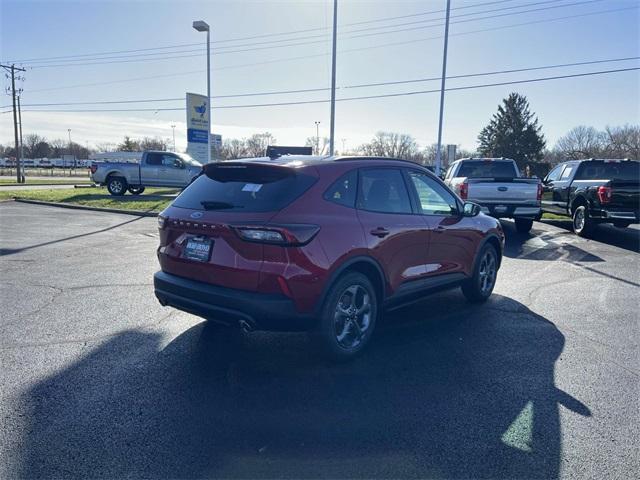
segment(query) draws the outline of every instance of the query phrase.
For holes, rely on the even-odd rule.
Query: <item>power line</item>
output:
[[[215,55],[250,51],[254,51],[253,49],[237,50],[237,48],[258,46],[268,49],[267,44],[281,43],[286,42],[293,42],[318,38],[324,38],[326,34],[320,34],[316,35],[248,43],[216,48]],[[84,58],[70,59],[65,61],[72,62],[81,62],[95,60],[108,60],[132,58],[162,56],[177,54],[200,52],[204,55],[204,48],[180,50],[168,52],[144,53],[140,53],[129,55],[107,56],[92,58]],[[557,0],[545,0],[525,4],[457,15],[451,18],[466,17],[488,13],[497,12],[530,6],[540,5],[559,2]],[[436,19],[423,20],[400,24],[378,26],[349,31],[340,34],[340,36],[367,31],[433,22],[441,21],[445,18],[434,18]],[[48,62],[59,62],[59,57],[52,57],[52,59],[33,63],[29,66],[32,68],[46,67]],[[274,45],[273,48],[277,48],[324,43],[324,41],[296,43],[281,45]],[[599,2],[604,0],[590,0],[564,5],[555,5],[546,9],[552,9],[588,3]],[[513,14],[527,13],[538,9],[519,12],[514,12]],[[440,26],[440,25],[424,26],[424,28],[432,28]],[[380,32],[380,34],[395,33],[393,32]],[[360,36],[356,35],[348,38],[357,38]],[[77,63],[69,63],[70,67]],[[201,43],[195,45],[202,47]],[[166,57],[169,58],[181,58],[179,57]],[[220,49],[232,49],[230,51]],[[195,44],[187,44],[186,45],[192,46]],[[168,47],[158,47],[161,48],[170,48]],[[399,30],[400,33],[405,30]]]
[[[447,76],[446,80],[465,78],[497,75],[530,71],[571,67],[607,63],[620,62],[640,59],[640,56],[619,58],[605,59],[558,64],[483,72]],[[173,98],[139,99],[72,102],[40,103],[23,104],[28,107],[82,105],[117,104],[184,101],[184,97],[175,97]],[[318,92],[331,90],[327,87],[315,88],[287,90],[260,92],[247,92],[243,93],[212,96],[212,98],[234,98],[258,96],[293,94]],[[441,80],[441,76],[435,77],[405,80],[349,85],[338,87],[340,89],[360,88],[406,84]],[[1,108],[5,108],[9,106],[2,106]]]
[[[559,21],[630,10],[640,8],[637,6],[603,10],[598,11],[564,16],[505,25],[450,34],[450,36],[461,36],[500,30],[505,29]],[[31,90],[29,92],[36,92],[92,86],[107,85],[118,83],[135,82],[135,81],[195,74],[204,72],[201,70],[196,70],[169,74],[145,76],[118,80],[80,84]],[[305,59],[309,59],[327,56],[327,53],[289,57],[246,64],[233,65],[215,68],[214,71],[252,67],[262,65],[287,62]],[[418,43],[442,38],[442,36],[434,36],[410,40],[356,48],[340,50],[338,53],[350,53],[382,48]]]
[[[456,91],[519,84],[592,76],[633,71],[640,70],[640,67],[632,67],[630,68],[618,69],[563,75],[544,77],[513,81],[482,84],[457,87],[449,87],[444,90],[449,91]],[[104,112],[137,112],[184,111],[183,107],[177,108],[155,108],[133,109],[66,109],[62,110],[52,109],[42,110],[36,109],[24,110],[30,112],[53,112],[62,113],[67,112],[71,113]],[[311,100],[271,103],[236,105],[230,105],[211,107],[214,109],[234,109],[268,107],[302,105],[328,103],[328,99],[322,100]],[[405,92],[353,97],[348,97],[336,99],[336,101],[353,101],[384,98],[418,95],[440,92],[439,89]]]
[[[43,60],[60,59],[80,57],[89,57],[113,54],[160,50],[196,46],[200,46],[202,43],[186,43],[157,47],[123,50],[59,56],[51,57],[41,57],[25,59],[11,60],[15,63],[23,63]],[[329,30],[329,27],[319,27],[300,30],[293,30],[282,32],[216,40],[210,43],[216,45],[222,43],[227,43],[260,38],[268,38],[274,36],[283,36],[314,31]],[[384,22],[398,19],[421,16],[437,13],[441,13],[445,11],[441,9],[424,12],[393,17],[385,17],[359,22],[341,24],[340,28],[378,22]],[[516,0],[499,0],[452,8],[451,10],[460,10],[496,4],[509,3]]]
[[[28,68],[53,68],[75,66],[82,66],[153,61],[168,60],[195,57],[200,57],[204,54],[184,54],[196,51],[200,51],[201,49],[190,50],[171,52],[114,57],[107,57],[86,60],[97,60],[81,63],[36,64],[28,65]],[[287,39],[288,42],[295,42],[281,45],[260,46],[249,48],[222,51],[217,49],[211,55],[222,55],[236,53],[241,53],[299,46],[305,46],[325,43],[325,40],[305,41],[297,41],[319,36],[301,37],[293,39]],[[450,23],[465,23],[521,14],[602,2],[604,0],[584,0],[567,4],[554,5],[521,11],[455,21]],[[438,27],[442,24],[435,24],[425,26],[406,28],[382,32],[375,32],[348,36],[349,39],[392,34]],[[170,55],[156,58],[139,58],[127,60],[127,58],[152,55]],[[524,5],[532,5],[549,3],[547,0]],[[378,29],[383,28],[392,28],[399,25],[394,25],[383,27],[373,27]],[[263,43],[247,44],[245,45],[263,45]],[[487,12],[476,12],[472,15],[481,14]],[[355,32],[344,32],[348,35]],[[180,55],[172,55],[176,53],[183,53]],[[232,46],[236,48],[240,46]],[[358,30],[363,31],[368,29]]]

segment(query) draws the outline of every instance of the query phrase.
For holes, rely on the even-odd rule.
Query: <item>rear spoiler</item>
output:
[[[269,183],[297,175],[295,169],[281,165],[277,165],[265,163],[249,162],[221,162],[219,163],[210,163],[203,166],[203,173],[209,178],[221,182]]]

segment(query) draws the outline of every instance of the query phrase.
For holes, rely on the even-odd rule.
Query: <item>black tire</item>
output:
[[[462,292],[469,302],[476,303],[480,303],[486,301],[490,296],[496,283],[498,267],[498,255],[495,248],[490,244],[485,244],[478,254],[474,266],[473,276],[462,285]]]
[[[130,193],[133,195],[139,195],[143,193],[145,189],[145,187],[143,186],[131,186],[131,184],[128,188],[129,193]]]
[[[588,237],[592,232],[595,227],[595,222],[590,218],[587,207],[583,205],[579,205],[574,209],[572,217],[572,224],[574,232],[578,235],[582,237]]]
[[[529,233],[531,229],[533,224],[533,220],[532,219],[520,218],[515,218],[515,226],[518,233],[520,233],[524,234]]]
[[[114,196],[120,196],[125,195],[128,187],[127,181],[122,177],[114,176],[110,176],[107,181],[107,188],[110,194]]]
[[[626,228],[630,226],[631,224],[631,222],[621,221],[614,221],[613,224],[615,227],[620,228]]]
[[[374,287],[369,279],[363,274],[356,272],[350,272],[340,277],[330,289],[324,301],[316,329],[313,333],[314,340],[321,353],[327,358],[333,361],[342,362],[355,358],[368,344],[374,330],[379,310],[378,305],[378,298]],[[362,309],[362,313],[356,313]]]

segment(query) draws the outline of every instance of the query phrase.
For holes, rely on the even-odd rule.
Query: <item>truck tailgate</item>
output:
[[[537,202],[538,181],[533,179],[467,179],[468,187],[468,200],[482,204],[529,204]]]
[[[613,180],[608,183],[608,185],[611,189],[611,199],[610,206],[617,206],[629,209],[636,210],[640,210],[640,181],[626,180]]]

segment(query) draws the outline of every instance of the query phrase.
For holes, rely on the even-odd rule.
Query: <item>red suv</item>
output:
[[[335,359],[347,359],[360,352],[367,345],[381,311],[404,305],[434,291],[459,286],[470,301],[482,302],[491,295],[502,256],[505,237],[498,221],[481,213],[478,205],[462,201],[429,170],[411,162],[382,158],[285,156],[275,160],[260,159],[211,163],[159,216],[160,244],[157,253],[161,268],[154,276],[155,293],[160,303],[227,325],[239,325],[246,330],[312,331],[324,351]]]

